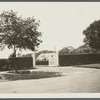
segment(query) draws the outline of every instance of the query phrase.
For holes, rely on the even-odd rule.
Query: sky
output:
[[[34,16],[34,17],[37,21],[40,20],[41,26],[40,24],[39,31],[43,33],[42,34],[41,40],[43,41],[40,45],[38,49],[39,50],[54,50],[56,49],[57,51],[63,48],[63,47],[72,46],[75,48],[76,48],[84,44],[83,42],[84,36],[82,32],[92,23],[96,20],[100,20],[100,11],[99,13],[100,7],[100,2],[0,2],[0,14],[4,11],[12,10],[19,13],[18,14],[19,16],[21,15],[25,18]],[[6,48],[5,50],[1,51],[0,52],[0,58],[5,58],[9,56],[13,51]],[[33,53],[30,51],[23,51],[20,53],[24,54]]]

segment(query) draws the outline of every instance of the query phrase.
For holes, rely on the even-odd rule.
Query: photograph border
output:
[[[50,97],[46,96],[51,94],[45,94],[45,98],[44,95],[42,95],[38,94],[41,96],[37,97],[39,96],[35,94],[34,97],[32,95],[34,94],[30,95],[27,95],[27,96],[23,94],[22,95],[22,96],[16,94],[12,96],[13,95],[5,94],[0,94],[0,100],[100,100],[100,95],[98,92],[97,95],[95,95],[95,98],[90,92],[87,96],[87,93],[83,94],[85,93],[81,94],[80,93],[78,94],[79,93],[74,93],[73,95],[73,92],[71,96],[70,93],[68,97],[65,96],[65,97],[60,96],[62,97],[57,96],[59,97],[52,95],[54,96],[48,96]],[[0,2],[100,2],[100,0],[0,0]],[[84,94],[86,96],[84,99]],[[94,94],[96,93],[92,93]]]

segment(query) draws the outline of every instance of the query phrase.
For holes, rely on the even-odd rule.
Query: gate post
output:
[[[55,58],[56,66],[59,66],[59,55],[58,50],[55,54],[57,55],[55,55],[56,57]]]
[[[49,58],[49,66],[59,66],[59,57],[58,52],[56,52],[52,54]]]
[[[35,53],[36,52],[32,53],[33,63],[33,68],[34,68],[36,64],[35,61],[36,63],[35,58]]]

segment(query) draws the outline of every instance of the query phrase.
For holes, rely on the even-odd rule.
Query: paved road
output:
[[[88,68],[86,69],[80,68],[81,71],[75,72],[70,74],[66,74],[66,76],[51,78],[40,79],[28,80],[13,81],[5,82],[0,82],[0,93],[100,93],[100,69],[88,69]],[[45,71],[48,69],[44,68]],[[68,69],[72,69],[74,68],[70,68]],[[86,71],[83,71],[84,70]]]

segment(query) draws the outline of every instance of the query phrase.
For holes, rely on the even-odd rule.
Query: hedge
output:
[[[17,67],[17,69],[32,69],[33,67],[33,61],[32,57],[22,57],[24,58],[20,57],[16,57],[18,58],[9,58],[9,63],[10,63],[9,67],[10,65],[12,69],[15,69],[15,64]]]
[[[46,60],[38,61],[40,60],[36,61],[36,65],[48,65],[50,63]]]
[[[0,59],[0,71],[4,71],[9,69],[9,63],[8,59]]]
[[[9,70],[15,69],[15,65],[16,65],[18,69],[32,69],[33,67],[33,61],[32,57],[18,57],[16,58],[2,59],[0,59],[0,71]]]
[[[59,55],[59,65],[62,66],[76,65],[83,64],[89,64],[96,63],[100,63],[100,54],[81,54],[77,55]]]

